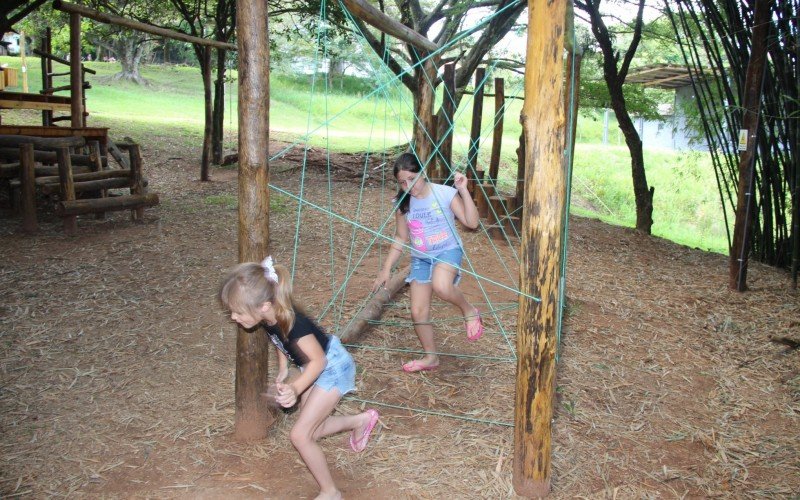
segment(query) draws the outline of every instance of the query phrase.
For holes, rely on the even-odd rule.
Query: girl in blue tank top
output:
[[[426,354],[422,359],[412,360],[402,365],[403,372],[413,372],[437,369],[439,362],[430,315],[432,293],[459,308],[464,316],[468,341],[477,341],[483,333],[483,325],[479,311],[469,303],[458,287],[463,250],[463,245],[454,224],[456,219],[472,231],[480,225],[477,209],[467,187],[467,178],[458,172],[454,176],[454,187],[427,182],[417,157],[409,152],[399,156],[394,165],[394,174],[399,184],[395,234],[389,253],[373,285],[373,292],[383,287],[390,277],[392,268],[402,255],[404,245],[411,245],[411,270],[406,280],[410,285],[411,313],[415,331]]]

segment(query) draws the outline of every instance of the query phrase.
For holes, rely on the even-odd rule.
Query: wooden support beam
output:
[[[380,319],[383,311],[387,303],[402,289],[405,284],[405,280],[411,268],[407,266],[394,274],[384,287],[374,294],[356,317],[352,319],[345,329],[339,331],[338,335],[342,342],[351,342],[356,340],[364,333],[368,330],[371,322]]]
[[[102,212],[128,210],[134,210],[140,208],[154,206],[159,203],[159,197],[155,192],[143,195],[127,195],[94,199],[87,199],[64,201],[57,202],[55,206],[55,211],[57,215],[66,218],[74,218],[79,215]]]
[[[520,259],[520,290],[517,329],[517,376],[515,396],[514,458],[512,483],[517,494],[527,497],[544,497],[550,492],[552,443],[552,423],[555,388],[558,312],[560,305],[559,281],[562,251],[562,236],[565,201],[562,195],[564,180],[564,154],[566,130],[563,102],[563,64],[566,0],[528,0],[528,32],[525,77],[525,100],[521,116],[525,138],[525,157],[529,167],[535,159],[537,168],[527,168],[525,174],[526,189],[523,204]]]
[[[270,99],[269,86],[269,33],[267,0],[237,0],[236,5],[239,57],[238,128],[239,132],[238,211],[238,253],[240,262],[260,261],[269,254],[270,227],[269,222],[269,103]],[[266,392],[267,386],[269,341],[262,331],[248,331],[238,327],[236,351],[234,438],[241,440],[263,439],[275,420],[262,393]]]
[[[196,37],[175,31],[132,20],[112,14],[102,12],[79,5],[58,0],[53,1],[53,8],[66,12],[80,15],[102,23],[125,27],[163,37],[182,41],[197,45],[213,47],[228,50],[238,50],[235,45],[214,40]]]
[[[0,135],[0,147],[18,147],[22,144],[28,143],[33,144],[36,149],[53,149],[81,147],[85,145],[85,138],[73,136],[67,137],[51,137],[46,138],[30,136],[12,135]]]
[[[130,188],[130,178],[117,177],[117,178],[102,179],[85,181],[74,181],[73,188],[76,194],[80,193],[104,191],[111,189]],[[55,194],[59,193],[59,188],[58,184],[50,183],[41,184],[41,192],[46,195]],[[92,199],[102,199],[106,197],[100,197]],[[38,178],[36,184],[39,185]]]
[[[387,15],[364,0],[343,0],[346,7],[352,14],[383,32],[401,40],[427,52],[433,52],[439,49],[437,45],[419,33],[404,25]]]

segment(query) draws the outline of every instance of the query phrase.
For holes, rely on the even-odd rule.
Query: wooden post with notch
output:
[[[527,497],[542,497],[550,492],[553,405],[556,367],[557,312],[559,305],[559,281],[564,210],[565,201],[561,193],[565,182],[563,156],[566,134],[564,107],[555,103],[561,103],[563,94],[563,58],[566,0],[528,0],[528,33],[525,74],[525,99],[521,116],[525,138],[525,162],[536,160],[536,168],[527,168],[525,174],[526,189],[523,204],[520,262],[520,291],[517,333],[517,350],[518,354],[515,409],[513,486],[517,494]]]
[[[238,250],[240,262],[261,261],[269,252],[269,158],[268,152],[269,130],[269,41],[267,0],[239,0],[237,4],[239,69],[238,116],[239,142],[238,202]],[[263,439],[275,420],[262,394],[267,388],[269,341],[262,331],[248,331],[238,327],[235,385],[235,410],[234,437],[240,440]]]

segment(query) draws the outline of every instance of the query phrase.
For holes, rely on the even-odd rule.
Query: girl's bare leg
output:
[[[414,323],[414,328],[417,335],[426,354],[419,362],[422,366],[436,366],[439,362],[434,339],[434,332],[432,324],[430,322],[430,310],[433,288],[431,283],[420,283],[415,280],[410,283],[411,316]]]
[[[479,321],[477,309],[469,303],[463,293],[453,282],[458,270],[449,264],[439,263],[434,268],[432,278],[432,285],[433,291],[437,296],[459,308],[470,328],[476,327]]]
[[[316,436],[322,425],[328,419],[341,398],[338,389],[327,391],[313,385],[304,396],[298,419],[290,432],[290,438],[292,443],[298,451],[309,470],[319,485],[320,493],[317,498],[321,500],[326,499],[334,500],[342,497],[334,482],[324,454],[316,441]]]

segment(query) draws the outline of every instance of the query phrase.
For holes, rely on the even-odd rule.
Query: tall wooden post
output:
[[[269,164],[268,159],[269,119],[269,43],[267,0],[239,0],[237,4],[239,69],[238,119],[239,137],[239,166],[238,249],[240,262],[262,260],[269,252]],[[237,337],[235,404],[235,438],[242,440],[262,439],[275,420],[261,395],[267,389],[268,357],[268,340],[262,331],[249,332],[239,327]]]
[[[81,15],[74,13],[70,13],[70,71],[71,127],[79,128],[83,126],[83,89],[82,82],[81,39]]]
[[[42,89],[43,94],[50,93],[49,89],[52,88],[52,62],[50,58],[43,55],[40,59],[41,65]],[[42,49],[45,54],[50,55],[52,52],[52,42],[51,27],[46,27],[45,34],[42,40]],[[51,126],[53,123],[53,110],[42,110],[42,126]]]
[[[475,88],[473,96],[473,109],[470,136],[470,140],[467,158],[467,167],[466,176],[469,181],[477,177],[475,172],[477,164],[477,158],[479,150],[482,117],[485,72],[485,68],[477,68],[475,74]],[[470,192],[473,192],[474,186],[473,182],[469,182]]]
[[[747,290],[746,279],[753,221],[755,214],[755,187],[754,176],[756,148],[756,137],[758,129],[763,77],[766,66],[767,48],[767,36],[769,32],[772,0],[755,0],[750,60],[748,64],[742,98],[742,107],[744,114],[742,120],[742,130],[746,135],[746,149],[740,154],[737,200],[733,240],[729,258],[729,289],[743,291]]]
[[[28,80],[28,76],[26,38],[25,31],[21,29],[19,41],[21,62],[22,84],[22,90],[24,94],[29,92]]]
[[[517,494],[528,497],[542,497],[550,491],[552,414],[556,367],[557,312],[559,305],[559,282],[564,208],[563,187],[565,180],[563,167],[566,130],[564,107],[560,105],[563,97],[563,41],[566,0],[528,0],[528,34],[525,79],[525,100],[521,117],[525,138],[526,162],[531,165],[535,158],[537,168],[527,168],[525,174],[526,189],[523,202],[520,277],[520,291],[517,336],[518,363],[515,401],[514,458],[513,484]],[[538,301],[528,296],[539,297]]]
[[[490,161],[488,182],[496,186],[499,173],[499,167],[503,133],[504,113],[505,109],[504,82],[504,78],[495,78],[494,82],[495,100],[495,115],[492,147]]]

